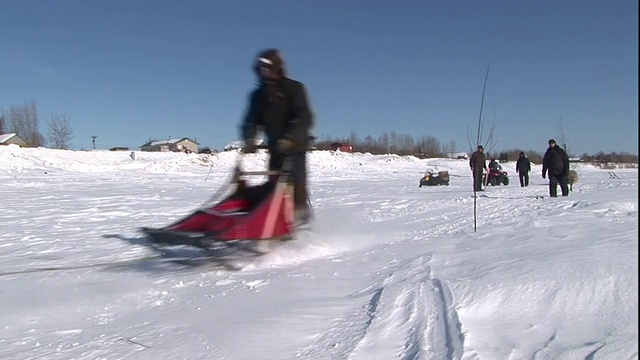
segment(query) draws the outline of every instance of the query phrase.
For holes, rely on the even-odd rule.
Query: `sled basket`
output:
[[[260,240],[283,239],[291,238],[294,228],[293,186],[291,180],[291,175],[286,162],[283,171],[276,172],[270,171],[257,171],[251,172],[241,171],[239,160],[227,190],[228,195],[220,201],[198,209],[174,223],[162,228],[142,228],[141,231],[154,243],[164,245],[186,245],[200,247],[206,247],[216,242],[226,242],[240,240]],[[251,186],[247,184],[246,178],[252,176],[267,176],[269,180],[259,185]]]

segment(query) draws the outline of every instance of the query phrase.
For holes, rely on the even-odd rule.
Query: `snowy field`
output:
[[[138,152],[134,161],[128,152],[81,152],[0,146],[0,359],[173,359],[258,360],[301,359],[326,360],[523,359],[638,359],[638,169],[615,169],[614,173],[578,164],[580,179],[568,197],[550,198],[539,165],[533,166],[530,187],[520,188],[511,162],[502,164],[512,180],[509,186],[489,187],[482,197],[474,199],[468,161],[322,152],[310,153],[310,189],[316,217],[313,234],[306,233],[260,257],[241,259],[245,268],[234,272],[209,261],[188,266],[157,257],[136,229],[142,226],[162,227],[195,209],[224,187],[238,154],[206,155]],[[419,179],[426,168],[451,172],[451,186],[418,188]],[[246,169],[264,169],[265,153],[246,156]],[[477,204],[477,228],[474,233],[474,200]]]

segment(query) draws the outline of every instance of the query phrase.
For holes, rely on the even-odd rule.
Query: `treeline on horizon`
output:
[[[460,153],[465,153],[469,155],[475,150],[475,144],[468,145],[466,150],[458,146],[454,140],[442,145],[439,140],[434,137],[425,135],[415,137],[409,134],[399,134],[394,132],[384,133],[376,139],[369,135],[361,139],[353,131],[349,137],[326,137],[322,139],[315,139],[314,148],[321,150],[331,150],[335,144],[347,144],[353,146],[353,152],[369,153],[377,155],[384,154],[411,155],[422,158],[430,158],[447,157],[451,154]],[[618,163],[638,163],[638,155],[622,152],[605,153],[601,151],[594,154],[584,153],[580,155],[568,154],[573,158],[578,158],[582,161],[587,162]],[[484,145],[487,159],[494,158],[503,162],[517,160],[520,152],[524,152],[532,163],[541,163],[544,153],[533,150],[515,149],[496,151],[490,146]]]
[[[350,144],[355,152],[378,154],[412,155],[425,158],[446,157],[451,153],[462,152],[469,154],[476,149],[474,144],[468,144],[467,149],[463,150],[453,141],[443,144],[435,137],[424,135],[418,137],[408,134],[401,134],[394,132],[384,133],[376,138],[369,135],[361,139],[355,132],[351,132],[350,137],[327,137],[321,140],[315,139],[314,147],[319,150],[331,150],[334,143]],[[8,112],[0,107],[0,134],[15,133],[32,147],[41,147],[47,146],[56,149],[70,149],[73,132],[70,118],[65,114],[50,113],[46,118],[47,130],[46,138],[40,131],[40,119],[35,101],[31,100],[22,105],[9,107]],[[585,153],[578,156],[582,161],[610,163],[638,163],[638,155],[622,152],[605,153],[601,151],[594,154]],[[483,144],[488,158],[495,158],[501,161],[513,161],[517,159],[520,152],[525,152],[530,160],[535,163],[541,163],[543,154],[534,150],[514,149],[503,151],[494,151],[490,141],[489,144]],[[570,156],[575,157],[569,149]]]

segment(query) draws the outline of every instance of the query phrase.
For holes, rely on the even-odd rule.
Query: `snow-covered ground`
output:
[[[155,258],[136,229],[142,226],[163,226],[194,210],[225,185],[238,154],[230,152],[212,155],[137,152],[135,161],[128,152],[81,152],[0,146],[0,359],[271,359],[638,359],[638,169],[617,169],[613,178],[604,170],[578,165],[580,179],[568,197],[536,199],[536,195],[548,195],[547,182],[540,177],[541,166],[533,166],[530,187],[520,188],[511,162],[502,164],[512,180],[509,186],[489,187],[482,198],[473,199],[468,161],[322,152],[309,154],[310,185],[316,218],[313,234],[306,233],[263,256],[246,260],[242,271],[230,271],[210,262],[191,267]],[[451,186],[418,188],[419,177],[426,169],[450,171]],[[253,154],[245,158],[247,169],[263,169],[266,154]],[[474,199],[477,205],[477,232],[474,227]]]

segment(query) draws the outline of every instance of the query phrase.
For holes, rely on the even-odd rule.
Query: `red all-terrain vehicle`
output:
[[[498,185],[508,185],[509,183],[508,173],[506,171],[498,170],[489,170],[489,172],[487,175],[485,183],[489,185],[495,186]]]

